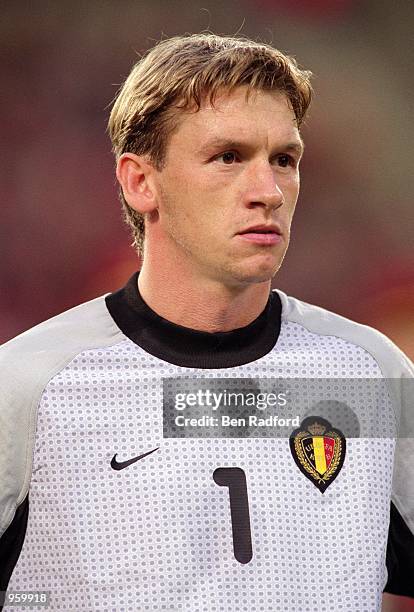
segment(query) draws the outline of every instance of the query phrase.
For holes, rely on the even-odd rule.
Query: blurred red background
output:
[[[304,134],[307,146],[302,168],[302,188],[290,251],[275,284],[289,293],[382,329],[413,357],[414,263],[414,225],[411,200],[413,178],[410,151],[412,124],[407,121],[413,49],[409,38],[414,6],[349,0],[243,1],[186,3],[181,0],[149,2],[124,1],[120,3],[83,2],[5,3],[0,27],[3,62],[2,75],[2,148],[1,181],[2,205],[0,273],[1,285],[0,341],[4,341],[34,324],[77,303],[120,286],[138,264],[121,217],[109,140],[105,133],[109,104],[136,58],[136,52],[143,51],[161,37],[208,28],[220,33],[241,33],[270,42],[297,57],[302,66],[314,70],[316,97]]]
[[[303,66],[314,70],[315,101],[304,132],[307,148],[302,168],[302,194],[298,206],[290,251],[275,284],[289,293],[382,329],[413,357],[414,227],[411,199],[413,179],[410,150],[412,123],[407,121],[413,49],[409,37],[413,6],[346,0],[307,0],[285,1],[261,0],[193,3],[190,9],[182,0],[168,2],[46,2],[31,6],[20,1],[4,5],[1,32],[3,62],[2,87],[2,207],[0,275],[1,281],[1,342],[71,305],[119,287],[138,264],[121,217],[109,140],[105,132],[110,103],[139,53],[161,37],[208,28],[220,33],[240,33],[265,40],[296,56]]]

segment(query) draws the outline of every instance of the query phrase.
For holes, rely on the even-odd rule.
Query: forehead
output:
[[[185,110],[177,128],[171,139],[170,144],[188,144],[196,141],[200,144],[209,141],[229,138],[254,139],[271,141],[286,140],[296,140],[300,142],[300,138],[295,115],[285,94],[281,92],[257,90],[253,90],[248,93],[247,87],[240,87],[230,92],[223,92],[218,95],[213,104],[207,99],[203,101],[199,110]]]

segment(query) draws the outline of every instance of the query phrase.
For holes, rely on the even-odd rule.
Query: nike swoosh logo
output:
[[[159,449],[159,447],[138,456],[128,460],[127,461],[119,462],[116,460],[117,454],[115,454],[111,461],[111,467],[115,470],[121,470],[127,467],[141,459],[149,455]]]

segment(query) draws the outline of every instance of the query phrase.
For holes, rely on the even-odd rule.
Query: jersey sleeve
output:
[[[400,411],[398,418],[399,423],[394,463],[393,486],[389,534],[387,550],[387,559],[388,581],[384,591],[398,595],[414,597],[414,454],[414,366],[404,355],[400,354],[401,362],[403,366],[402,374],[397,386]]]
[[[362,348],[371,355],[378,365],[383,378],[386,380],[390,401],[394,409],[397,430],[390,515],[390,525],[387,552],[388,579],[385,590],[394,594],[414,597],[414,416],[414,366],[405,354],[387,337],[371,327],[352,322],[341,316],[290,297],[279,291],[282,301],[284,318],[298,323],[317,334],[336,336]]]
[[[103,296],[78,306],[36,326],[0,347],[0,591],[5,591],[23,546],[29,514],[29,496],[32,473],[33,455],[36,442],[36,429],[39,405],[44,391],[50,380],[66,366],[75,356],[91,347],[104,347],[113,345],[125,339],[108,313]]]

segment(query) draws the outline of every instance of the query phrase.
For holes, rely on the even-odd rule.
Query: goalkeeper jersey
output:
[[[156,314],[140,297],[136,273],[123,289],[67,311],[8,342],[0,349],[0,591],[47,594],[50,611],[176,611],[201,612],[380,611],[382,590],[414,597],[414,486],[412,437],[394,435],[401,423],[409,423],[413,407],[408,385],[414,378],[413,364],[385,337],[375,330],[272,290],[265,310],[248,326],[228,332],[208,333],[177,326]]]

